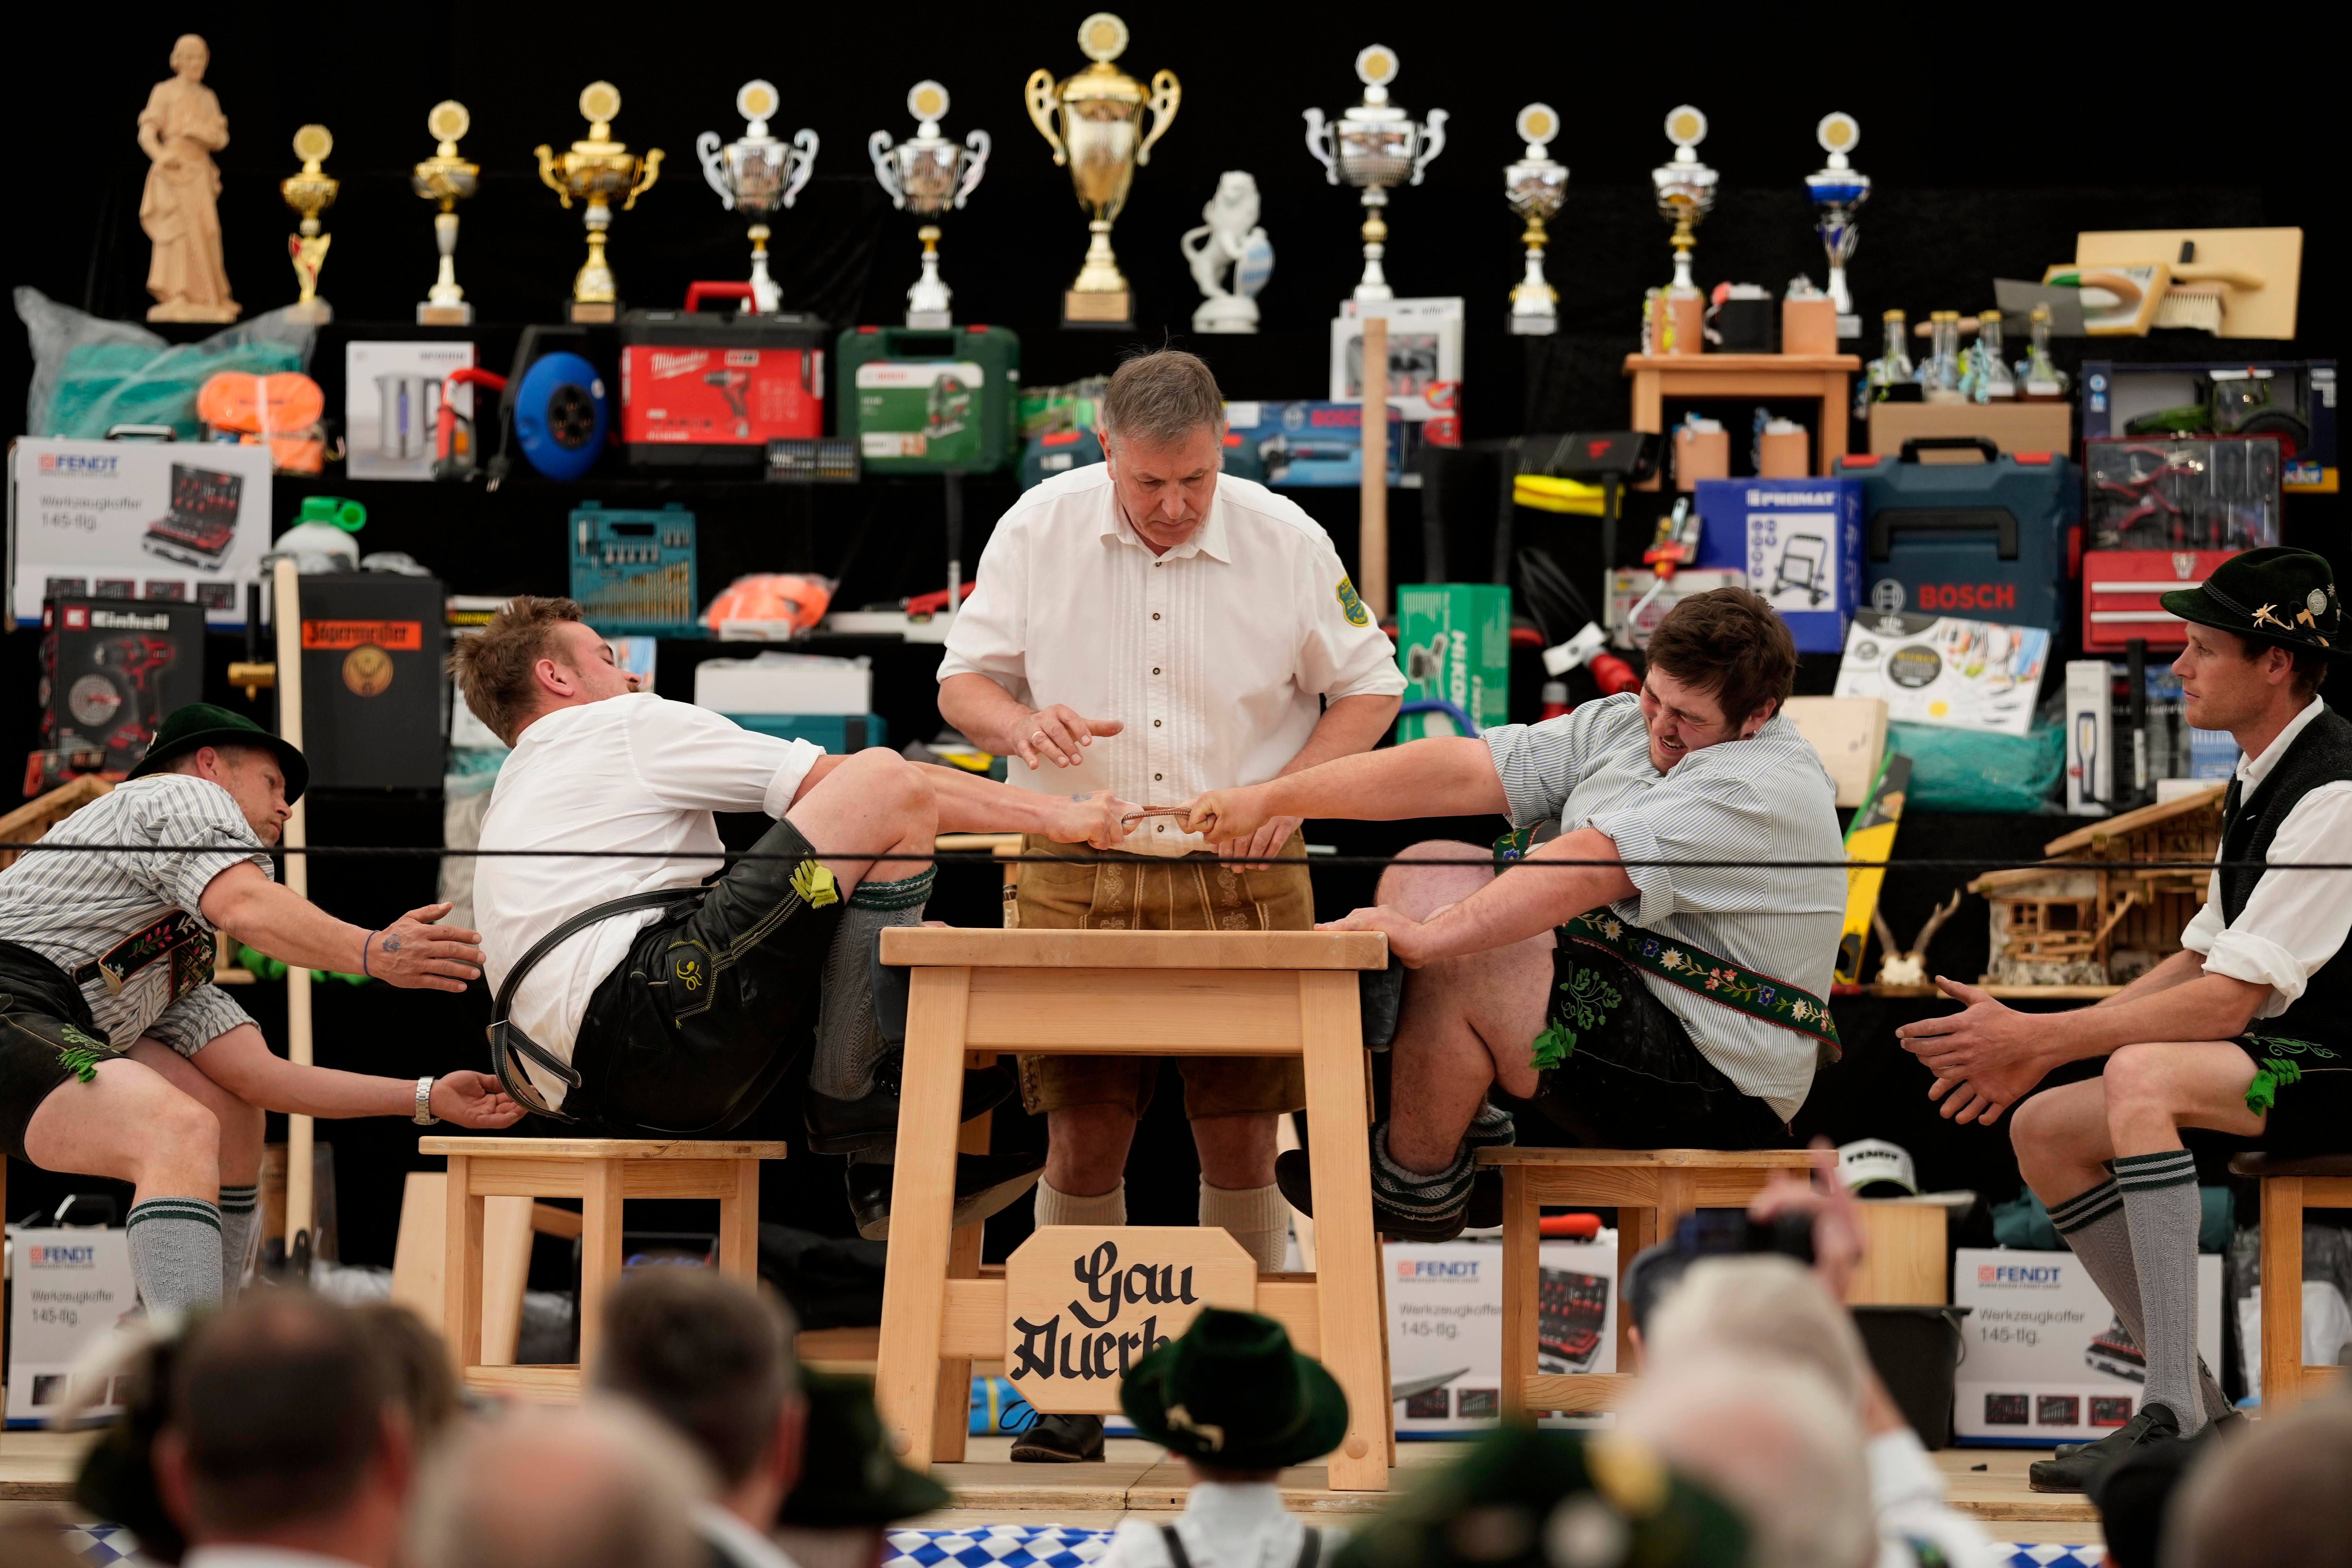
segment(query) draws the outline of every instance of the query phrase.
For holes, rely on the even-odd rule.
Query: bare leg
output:
[[[1190,1124],[1201,1163],[1202,1178],[1212,1186],[1226,1189],[1247,1189],[1269,1186],[1274,1183],[1276,1149],[1276,1118],[1272,1115],[1232,1115],[1193,1119]]]
[[[844,899],[866,877],[890,882],[917,876],[925,867],[935,847],[937,813],[931,794],[911,763],[883,748],[869,748],[846,759],[791,807],[786,816],[821,854],[821,863],[833,872]],[[876,859],[882,855],[921,858]]]
[[[247,1186],[257,1182],[261,1164],[266,1121],[265,1113],[207,1077],[195,1063],[160,1040],[142,1037],[125,1054],[211,1111],[219,1128],[218,1182],[223,1186]],[[257,1026],[247,1024],[238,1027],[251,1029]]]
[[[25,1132],[26,1150],[34,1163],[47,1171],[103,1176],[132,1184],[135,1203],[161,1196],[217,1201],[221,1130],[212,1112],[144,1065],[120,1058],[101,1061],[91,1082],[68,1081],[50,1093],[35,1111]]]
[[[1057,1191],[1074,1196],[1098,1196],[1111,1193],[1121,1183],[1137,1121],[1133,1110],[1125,1104],[1096,1103],[1052,1110],[1047,1112],[1049,1146],[1044,1181]],[[1271,1153],[1265,1180],[1271,1182]]]
[[[2011,1115],[2011,1140],[2023,1180],[2047,1207],[2054,1207],[2109,1180],[2105,1163],[2113,1158],[2105,1081],[2102,1078],[2062,1086],[2030,1096]]]
[[[1538,1078],[1528,1060],[1528,1044],[1543,1026],[1555,939],[1547,933],[1507,947],[1437,962],[1414,971],[1406,984],[1392,1060],[1388,1148],[1391,1159],[1411,1172],[1436,1172],[1454,1162],[1464,1135],[1494,1083],[1520,1098],[1534,1094]],[[1379,902],[1419,919],[1469,896],[1495,876],[1486,867],[1415,864],[1428,858],[1460,859],[1480,853],[1475,845],[1431,841],[1407,848],[1381,876]]]
[[[2254,1075],[2254,1063],[2240,1047],[2227,1042],[2139,1044],[2122,1047],[2109,1058],[2104,1072],[2109,1139],[2115,1156],[2127,1157],[2180,1150],[2179,1127],[2198,1127],[2244,1136],[2259,1136],[2266,1123],[2266,1116],[2248,1110],[2242,1099]]]

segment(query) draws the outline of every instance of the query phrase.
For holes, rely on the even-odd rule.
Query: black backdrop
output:
[[[1622,424],[1640,289],[1664,278],[1666,229],[1652,211],[1645,172],[1668,153],[1659,123],[1677,100],[1705,108],[1724,195],[1700,233],[1697,276],[1780,284],[1822,267],[1802,196],[1819,115],[1843,108],[1864,128],[1855,162],[1877,182],[1853,276],[1862,312],[1988,306],[1992,276],[2036,276],[2085,228],[2299,223],[2316,263],[2338,258],[2340,183],[2313,163],[2335,131],[2316,96],[2194,76],[2201,61],[2171,61],[2168,94],[2101,40],[2042,16],[2003,45],[1990,17],[1934,51],[1875,33],[1886,11],[1706,17],[1486,5],[1286,11],[1256,25],[1220,8],[1131,8],[1130,72],[1174,69],[1187,95],[1115,232],[1139,307],[1133,338],[1058,330],[1055,313],[1087,240],[1067,179],[1025,122],[1018,89],[1032,68],[1074,72],[1080,7],[676,8],[493,5],[267,11],[226,6],[55,8],[16,22],[5,72],[20,153],[9,192],[9,281],[107,316],[144,313],[135,118],[179,31],[203,32],[234,140],[220,158],[229,277],[248,314],[291,300],[288,213],[276,195],[298,123],[328,123],[341,189],[323,282],[343,337],[399,335],[435,270],[430,207],[407,191],[408,166],[432,151],[424,113],[446,96],[468,105],[482,193],[464,206],[457,273],[480,315],[484,363],[499,369],[520,322],[554,320],[583,250],[579,219],[537,181],[530,148],[580,136],[579,88],[604,76],[625,95],[615,135],[670,154],[658,185],[613,226],[612,261],[631,302],[675,303],[691,279],[741,277],[746,244],[694,163],[695,133],[737,134],[735,86],[763,74],[783,91],[776,134],[812,125],[824,140],[814,179],[771,241],[786,302],[847,322],[895,321],[918,266],[913,218],[891,211],[864,157],[868,132],[910,132],[904,91],[931,75],[955,96],[946,132],[990,130],[995,156],[968,210],[946,217],[942,257],[960,319],[1014,327],[1032,385],[1107,370],[1131,341],[1200,348],[1234,397],[1323,395],[1328,321],[1359,269],[1353,193],[1330,187],[1301,145],[1300,109],[1354,101],[1353,52],[1377,37],[1401,52],[1400,103],[1452,110],[1449,149],[1391,207],[1390,275],[1400,295],[1461,294],[1468,302],[1464,431],[1471,439]],[[938,493],[914,485],[787,497],[750,485],[698,491],[707,572],[853,564],[841,597],[854,603],[940,586]],[[561,591],[560,517],[579,495],[667,493],[642,480],[507,491],[368,485],[368,548],[410,550],[462,592]],[[1823,1075],[1803,1124],[1842,1139],[1875,1132],[1913,1146],[1926,1183],[2014,1192],[2005,1136],[1937,1122],[1887,1030],[1917,1004],[1842,1005],[1848,1061]],[[1191,339],[1194,292],[1175,245],[1227,167],[1255,173],[1278,258],[1257,339]],[[320,994],[319,1059],[331,1065],[404,1075],[481,1061],[482,998],[331,987]],[[1574,171],[1548,269],[1562,297],[1559,337],[1523,343],[1500,330],[1521,254],[1498,188],[1519,104],[1541,97],[1562,113],[1553,153]],[[401,1171],[418,1162],[403,1122],[320,1127],[338,1147],[346,1258],[389,1261]],[[2296,358],[2340,352],[2344,304],[2309,267],[2297,342],[2221,344],[2179,334],[2101,343],[2102,358]],[[1193,1167],[1169,1092],[1147,1123],[1130,1179],[1138,1221],[1190,1219]],[[437,801],[321,796],[311,814],[315,843],[438,843]],[[431,895],[430,870],[320,861],[312,889],[329,908],[372,925]],[[2031,854],[2067,824],[2046,818],[1916,818],[1898,854]],[[796,1155],[767,1178],[768,1217],[841,1233],[837,1163]],[[901,735],[929,727],[927,653],[879,660],[877,702]],[[0,640],[0,736],[33,735],[35,637]],[[2352,564],[2336,498],[2293,498],[2288,537]],[[1892,877],[1889,919],[1906,936],[1956,874]],[[950,873],[939,911],[961,924],[993,922],[988,872]],[[1983,961],[1982,911],[1972,904],[1938,944],[1942,966],[1972,974]],[[0,349],[0,414],[17,430],[30,359],[20,333]],[[1297,492],[1354,559],[1353,495]],[[1421,572],[1417,496],[1395,506],[1396,581]],[[1601,563],[1590,530],[1539,520],[1581,582]],[[1318,824],[1310,836],[1372,853],[1424,832]],[[1370,874],[1328,871],[1318,881],[1327,914],[1363,900]],[[975,483],[968,563],[1013,490]],[[18,1215],[71,1184],[16,1167]],[[665,647],[661,689],[686,696],[696,648]],[[794,1138],[798,1104],[784,1093],[747,1132]],[[281,512],[312,491],[362,492],[334,474],[276,487]],[[281,994],[264,985],[243,998],[282,1041]],[[1024,1205],[991,1228],[994,1253],[1026,1228]],[[1484,501],[1453,530],[1473,550]],[[1035,1140],[1041,1130],[1012,1117],[1000,1140]],[[1814,663],[1803,688],[1825,690],[1832,664]],[[1525,667],[1513,687],[1530,701],[1540,676]],[[215,683],[236,642],[215,643]],[[339,383],[339,351],[313,368]]]

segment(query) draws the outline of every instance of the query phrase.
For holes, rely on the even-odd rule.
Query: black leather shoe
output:
[[[856,1100],[837,1100],[810,1089],[805,1098],[804,1120],[812,1152],[840,1154],[888,1147],[895,1142],[900,1108],[899,1058],[893,1055],[884,1062],[873,1091]],[[997,1108],[1012,1096],[1016,1086],[1012,1075],[1000,1067],[964,1070],[960,1121],[969,1121]]]
[[[1454,1239],[1465,1226],[1471,1194],[1465,1194],[1465,1206],[1433,1218],[1407,1215],[1384,1205],[1377,1190],[1373,1191],[1372,1217],[1376,1232],[1402,1241],[1440,1242]],[[1286,1201],[1307,1217],[1313,1218],[1311,1173],[1307,1152],[1292,1149],[1276,1156],[1276,1183]],[[1499,1225],[1500,1192],[1496,1195],[1497,1219]]]
[[[2147,1404],[2122,1427],[2095,1442],[2081,1446],[2070,1454],[2034,1463],[2029,1468],[2029,1486],[2035,1492],[2083,1492],[2095,1478],[2135,1450],[2151,1443],[2179,1439],[2179,1421],[2168,1406],[2160,1403]]]
[[[1051,1463],[1100,1462],[1105,1459],[1104,1421],[1100,1416],[1089,1415],[1041,1415],[1030,1427],[1014,1438],[1010,1456],[1014,1462]]]
[[[960,1227],[983,1220],[1009,1205],[1040,1179],[1045,1156],[1041,1152],[995,1155],[959,1154],[956,1159],[956,1178],[952,1226]],[[861,1237],[868,1240],[888,1239],[894,1164],[851,1163],[846,1172],[847,1197]]]

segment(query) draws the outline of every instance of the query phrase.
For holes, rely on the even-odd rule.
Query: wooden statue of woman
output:
[[[202,84],[210,52],[203,37],[187,34],[177,40],[169,58],[174,76],[156,85],[138,121],[138,142],[152,159],[139,211],[142,226],[154,244],[147,288],[158,301],[146,314],[150,321],[233,322],[241,313],[226,279],[217,205],[221,177],[211,155],[228,144],[227,124],[214,91]]]

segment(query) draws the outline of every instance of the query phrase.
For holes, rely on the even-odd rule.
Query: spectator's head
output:
[[[708,1268],[646,1268],[629,1275],[607,1298],[602,1342],[590,1373],[595,1387],[635,1400],[684,1436],[713,1470],[725,1505],[757,1530],[772,1527],[802,1468],[805,1409],[792,1347],[793,1328],[787,1310],[736,1279]]]
[[[1765,598],[1745,588],[1724,587],[1682,599],[1660,620],[1646,647],[1647,667],[1640,700],[1649,731],[1652,764],[1665,773],[1692,751],[1755,733],[1780,710],[1792,689],[1798,658],[1790,632]]]
[[[1778,1367],[1755,1358],[1727,1353],[1689,1359],[1645,1374],[1619,1420],[1618,1434],[1649,1444],[1675,1468],[1723,1497],[1746,1516],[1751,1537],[1749,1568],[1862,1568],[1873,1559],[1876,1542],[1864,1444],[1857,1415],[1811,1372]]]
[[[1653,1315],[1643,1340],[1645,1365],[1669,1372],[1684,1363],[1716,1353],[1746,1355],[1769,1363],[1800,1366],[1819,1374],[1848,1409],[1859,1409],[1871,1375],[1867,1353],[1850,1315],[1831,1299],[1812,1273],[1793,1259],[1776,1255],[1757,1254],[1703,1258],[1695,1262]]]
[[[138,1539],[141,1555],[158,1563],[176,1565],[187,1549],[186,1539],[159,1494],[153,1466],[154,1439],[170,1422],[176,1361],[184,1346],[184,1335],[176,1326],[166,1333],[152,1320],[144,1332],[128,1330],[114,1364],[77,1386],[117,1391],[122,1407],[86,1453],[74,1489],[74,1501],[92,1517],[124,1526]],[[0,1562],[15,1562],[0,1552]]]
[[[526,1406],[497,1421],[467,1426],[430,1458],[424,1469],[408,1537],[406,1561],[440,1568],[699,1568],[708,1559],[693,1525],[693,1508],[709,1494],[709,1473],[683,1441],[653,1417],[625,1401],[596,1400],[574,1411]]]
[[[526,726],[547,711],[604,700],[635,690],[635,678],[618,668],[609,643],[584,622],[582,606],[569,598],[517,595],[507,602],[479,632],[457,641],[449,662],[467,707],[485,726],[511,746]]]
[[[951,1505],[951,1495],[930,1477],[900,1464],[888,1442],[874,1404],[870,1381],[864,1377],[803,1372],[802,1382],[808,1408],[802,1476],[782,1506],[775,1538],[799,1568],[874,1568],[885,1529],[895,1522]]]
[[[1318,1362],[1294,1350],[1280,1322],[1254,1312],[1209,1308],[1201,1312],[1185,1333],[1148,1352],[1121,1384],[1121,1406],[1140,1434],[1169,1447],[1200,1478],[1217,1480],[1267,1479],[1281,1468],[1306,1462],[1336,1447],[1348,1428],[1348,1402],[1342,1390]]]
[[[306,1293],[282,1292],[240,1306],[194,1330],[174,1370],[171,1418],[154,1446],[159,1492],[193,1544],[250,1543],[305,1550],[364,1564],[391,1563],[412,1479],[408,1421],[363,1327],[350,1310]]]
[[[1165,350],[1127,359],[1114,373],[1102,404],[1100,437],[1118,503],[1130,527],[1155,551],[1172,549],[1192,536],[1208,517],[1221,468],[1225,420],[1223,401],[1213,374],[1200,358],[1181,351]]]
[[[449,1432],[463,1407],[463,1396],[452,1366],[450,1353],[444,1340],[409,1308],[389,1301],[376,1301],[353,1309],[366,1336],[383,1359],[391,1392],[406,1414],[415,1447],[422,1455]]]
[[[2340,1392],[2263,1421],[2242,1441],[2217,1441],[2172,1497],[2160,1560],[2166,1568],[2294,1568],[2340,1561],[2352,1536],[2352,1398]]]

